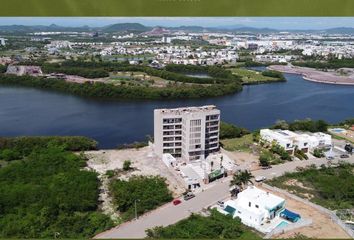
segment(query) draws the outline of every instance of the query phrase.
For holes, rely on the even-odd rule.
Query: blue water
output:
[[[81,135],[91,137],[97,140],[102,148],[114,147],[119,144],[128,143],[145,139],[145,135],[153,135],[153,109],[157,108],[191,106],[214,104],[221,110],[222,120],[229,122],[251,129],[251,130],[272,125],[277,119],[284,119],[290,121],[307,118],[318,119],[324,119],[329,122],[334,123],[354,116],[354,86],[329,85],[307,81],[298,75],[285,74],[288,81],[283,83],[277,83],[249,86],[245,86],[242,92],[228,96],[216,98],[188,100],[162,101],[102,101],[30,88],[8,87],[0,86],[0,136],[39,135]]]
[[[184,74],[187,76],[201,78],[210,78],[212,77],[207,74]]]
[[[276,228],[283,228],[289,225],[289,223],[285,221],[283,221],[277,225]]]

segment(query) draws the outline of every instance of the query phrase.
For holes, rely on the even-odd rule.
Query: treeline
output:
[[[69,75],[75,75],[87,78],[101,78],[108,77],[110,73],[102,68],[93,68],[73,67],[63,66],[59,64],[55,63],[57,64],[43,64],[41,68],[44,73],[61,73]]]
[[[287,65],[287,63],[271,62],[258,62],[251,60],[246,60],[244,63],[244,67],[259,67],[263,66],[278,65]]]
[[[339,123],[339,125],[346,126],[344,125],[349,126],[350,126],[354,125],[354,118],[350,118],[352,119],[347,119]]]
[[[231,124],[221,121],[220,126],[220,136],[219,134],[220,139],[238,138],[250,133],[246,128],[239,127],[235,125]]]
[[[242,224],[239,218],[234,219],[232,216],[219,213],[216,209],[212,209],[210,216],[204,216],[197,214],[193,214],[188,218],[180,221],[175,224],[164,227],[156,227],[152,229],[149,229],[146,231],[148,238],[177,239],[261,239],[258,235],[252,232],[252,231]]]
[[[95,62],[73,61],[66,61],[60,64],[60,67],[56,67],[57,73],[61,69],[77,69],[78,76],[80,73],[79,69],[90,69],[91,72],[95,70],[104,71],[107,73],[116,71],[121,72],[121,71],[128,72],[143,72],[151,76],[159,77],[168,80],[176,82],[192,83],[205,84],[229,84],[227,83],[237,84],[241,85],[241,79],[237,76],[232,75],[232,73],[219,67],[209,67],[195,66],[196,70],[197,69],[205,71],[213,77],[209,78],[202,78],[186,76],[185,74],[181,74],[181,70],[177,66],[181,66],[182,69],[184,65],[177,65],[166,66],[164,69],[158,69],[147,66],[141,65],[131,65],[126,62],[117,63],[111,62]],[[194,66],[190,65],[185,68],[192,69]],[[52,68],[52,64],[46,64],[46,66]]]
[[[284,76],[281,72],[273,70],[264,70],[266,71],[262,71],[262,75],[268,77],[276,78],[280,80],[281,81],[286,81],[285,77]]]
[[[0,73],[5,73],[7,69],[7,66],[5,65],[0,65]]]
[[[330,59],[327,61],[306,61],[302,62],[296,61],[298,62],[293,62],[292,64],[297,66],[313,68],[320,69],[329,69],[348,68],[354,68],[354,59]]]
[[[81,170],[85,165],[85,160],[78,156],[70,152],[63,150],[62,146],[50,145],[52,146],[35,149],[22,160],[14,162],[0,169],[0,238],[90,238],[99,233],[113,226],[113,224],[109,217],[99,212],[97,208],[98,203],[99,183],[96,172]]]
[[[210,66],[190,65],[168,64],[165,68],[165,70],[172,72],[180,73],[185,74],[206,74],[211,77],[216,78],[228,79],[235,80],[240,80],[240,77],[239,77],[235,75],[230,71],[221,67],[215,66]]]
[[[275,125],[272,126],[273,129],[279,129],[295,131],[300,131],[319,132],[327,132],[327,129],[329,125],[328,123],[322,120],[316,120],[306,119],[304,120],[296,120],[292,122],[289,123],[283,120],[277,121]]]
[[[38,77],[24,76],[4,75],[4,74],[0,76],[0,84],[9,85],[15,85],[45,89],[58,91],[72,94],[87,97],[111,99],[178,99],[193,98],[216,97],[234,93],[241,90],[242,86],[238,83],[222,84],[215,84],[206,86],[196,85],[189,86],[187,87],[183,85],[174,85],[164,88],[157,88],[141,86],[132,86],[124,85],[117,86],[112,84],[102,83],[100,82],[80,84],[80,83],[67,82],[63,80],[40,78]]]
[[[91,139],[86,137],[76,136],[65,137],[53,136],[48,137],[16,137],[10,138],[0,137],[0,159],[7,161],[17,160],[29,155],[33,150],[38,149],[44,149],[54,145],[57,146],[61,146],[63,150],[72,151],[77,151],[92,150],[97,149],[97,142]]]

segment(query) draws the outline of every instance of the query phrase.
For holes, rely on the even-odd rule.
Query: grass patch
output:
[[[234,68],[229,70],[233,71],[232,72],[232,73],[241,77],[243,82],[246,83],[258,83],[271,82],[275,82],[279,81],[279,78],[276,78],[262,75],[262,73],[257,71],[247,69],[243,68]]]
[[[224,149],[230,151],[236,151],[251,152],[251,148],[250,147],[253,143],[253,138],[252,134],[248,134],[238,138],[234,138],[221,140],[221,142],[223,146]]]

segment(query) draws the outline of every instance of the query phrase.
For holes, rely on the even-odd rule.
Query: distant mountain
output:
[[[334,28],[326,29],[325,31],[326,33],[335,34],[354,34],[354,28],[348,27],[340,27],[338,28]]]
[[[159,36],[167,34],[170,34],[171,33],[170,30],[160,27],[156,27],[154,28],[150,31],[145,32],[143,33],[144,35],[155,36]]]
[[[6,25],[0,26],[0,32],[23,32],[48,31],[57,31],[68,32],[72,31],[79,32],[87,31],[112,32],[136,32],[143,33],[153,31],[153,28],[158,33],[159,31],[155,29],[163,29],[171,31],[201,32],[207,31],[212,32],[223,32],[246,33],[273,33],[287,31],[287,32],[308,33],[317,33],[340,34],[354,34],[354,28],[350,27],[344,27],[332,28],[321,30],[300,30],[283,30],[268,28],[262,28],[252,27],[241,25],[229,25],[214,27],[189,26],[169,27],[154,27],[146,26],[142,24],[138,23],[119,23],[100,27],[91,27],[87,26],[75,27],[69,27],[61,26],[53,24],[47,26],[43,25],[35,25],[31,26],[25,25]]]
[[[60,26],[53,24],[52,24],[48,26],[40,25],[35,25],[31,26],[23,25],[5,25],[1,26],[0,24],[0,31],[15,32],[24,32],[43,31],[64,31],[62,32],[69,31],[77,31],[79,32],[84,31],[88,31],[91,29],[87,26],[79,27],[70,27]]]
[[[236,29],[240,28],[247,27],[247,26],[239,24],[235,24],[237,25],[230,25],[218,26],[214,28],[221,29]]]
[[[201,32],[205,30],[206,30],[206,28],[199,26],[182,26],[184,25],[177,27],[170,27],[167,29],[175,30],[186,31]]]
[[[244,26],[246,27],[242,27],[231,29],[227,29],[233,32],[243,32],[260,33],[266,33],[279,32],[279,30],[268,28],[258,28],[250,27]]]
[[[138,23],[119,23],[117,24],[109,25],[101,28],[102,31],[109,32],[114,32],[131,31],[138,31],[143,32],[148,31],[152,29],[151,27],[148,27]]]

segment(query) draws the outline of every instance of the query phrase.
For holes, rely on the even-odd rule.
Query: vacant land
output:
[[[347,234],[340,226],[333,222],[331,218],[327,215],[310,206],[296,200],[278,192],[274,192],[266,188],[263,189],[267,191],[285,199],[286,201],[286,208],[292,209],[302,216],[302,218],[307,219],[312,219],[313,223],[309,226],[293,230],[273,237],[282,239],[287,238],[296,238],[297,234],[300,234],[309,238],[317,238],[321,239],[330,238],[334,239],[349,238]]]
[[[127,71],[129,72],[115,72],[110,74],[110,79],[108,82],[115,84],[131,84],[148,86],[159,87],[166,87],[170,81],[163,79],[159,77],[149,75],[143,72],[131,72]]]
[[[310,167],[301,171],[292,173],[287,173],[282,176],[269,181],[270,184],[280,188],[285,189],[289,192],[311,201],[322,206],[332,210],[354,208],[354,165],[342,164],[335,168],[323,166],[319,170],[314,167]]]
[[[259,83],[268,82],[275,82],[280,80],[278,78],[270,77],[262,75],[262,72],[254,71],[255,70],[250,70],[243,68],[234,68],[230,70],[232,71],[232,73],[242,77],[242,81],[245,83],[256,83],[261,82]]]

